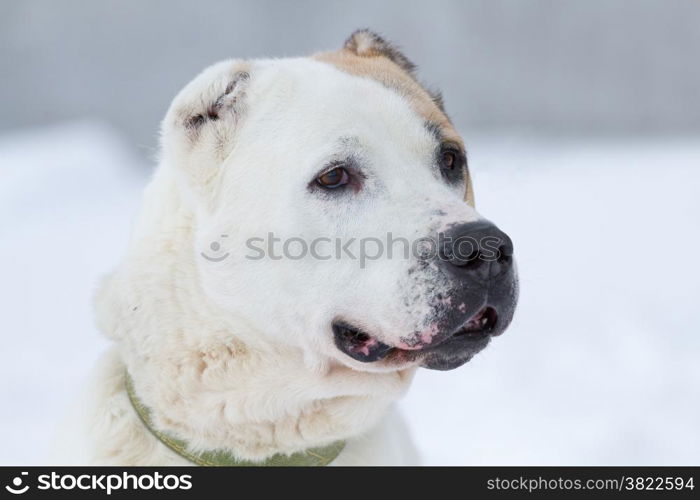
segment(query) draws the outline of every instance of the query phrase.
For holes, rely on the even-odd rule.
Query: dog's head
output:
[[[487,345],[490,338],[503,332],[511,320],[518,294],[512,244],[508,236],[476,212],[463,142],[443,110],[441,99],[417,83],[410,60],[375,34],[361,30],[352,35],[341,50],[298,59],[222,62],[204,71],[177,96],[163,124],[163,156],[173,166],[195,209],[195,252],[201,290],[221,308],[247,326],[249,343],[293,345],[302,349],[306,358],[320,364],[340,363],[359,370],[388,371],[419,365],[442,370],[458,367]]]

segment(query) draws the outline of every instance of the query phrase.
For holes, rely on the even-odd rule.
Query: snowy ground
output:
[[[479,209],[514,237],[521,276],[521,302],[513,327],[468,365],[451,373],[421,371],[402,406],[428,464],[700,464],[700,321],[697,315],[700,271],[697,254],[700,207],[700,140],[578,141],[557,141],[468,137]],[[86,122],[0,136],[0,315],[3,324],[0,363],[0,464],[40,463],[56,419],[106,344],[92,325],[90,298],[96,278],[114,265],[122,251],[146,175],[141,163],[109,128]]]

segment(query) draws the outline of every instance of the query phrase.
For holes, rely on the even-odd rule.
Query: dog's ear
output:
[[[360,29],[352,33],[345,42],[343,48],[361,57],[384,57],[390,60],[412,76],[416,68],[415,64],[408,59],[398,48],[384,39],[376,33],[367,29]]]
[[[416,65],[395,45],[387,41],[377,33],[367,29],[360,29],[352,33],[344,43],[343,50],[347,51],[357,56],[370,58],[381,57],[385,58],[394,63],[405,72],[408,76],[422,87],[429,95],[438,108],[445,114],[445,109],[442,95],[440,91],[429,88],[422,84],[418,79],[416,75]]]
[[[174,99],[161,127],[161,146],[163,160],[176,170],[179,174],[184,175],[188,185],[195,191],[206,192],[220,171],[220,167],[230,152],[235,142],[237,130],[245,114],[246,102],[246,92],[250,81],[249,64],[244,61],[226,61],[206,69],[184,88]]]
[[[226,118],[233,118],[236,122],[240,117],[245,86],[249,78],[249,73],[240,70],[227,78],[225,88],[199,97],[198,101],[184,106],[179,111],[179,117],[191,143],[197,142],[203,130],[207,124],[217,125],[225,122]],[[218,82],[220,88],[222,82]]]

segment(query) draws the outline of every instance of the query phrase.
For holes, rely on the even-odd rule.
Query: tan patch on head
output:
[[[386,57],[413,77],[416,66],[396,47],[382,38],[377,34],[368,30],[357,30],[347,39],[343,48],[361,57]]]
[[[349,74],[373,79],[402,96],[425,122],[437,125],[442,136],[447,140],[458,144],[463,148],[463,141],[436,100],[415,78],[413,74],[415,67],[403,54],[374,33],[362,29],[352,34],[341,50],[318,53],[310,57],[316,60],[330,64]],[[465,171],[465,199],[470,205],[474,205],[474,198],[469,173]]]

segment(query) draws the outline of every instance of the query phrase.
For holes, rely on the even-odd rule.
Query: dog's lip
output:
[[[428,345],[405,348],[386,344],[364,330],[345,320],[335,320],[332,325],[336,347],[344,353],[358,361],[369,363],[386,359],[398,361],[414,361],[426,354],[432,354],[445,344],[454,343],[473,343],[481,349],[487,344],[490,336],[497,334],[498,314],[493,307],[487,305],[482,307],[465,321],[461,326],[448,335],[440,342],[433,345]]]
[[[380,341],[375,337],[369,334],[363,329],[352,324],[344,320],[334,320],[332,326],[336,347],[341,351],[357,361],[366,362],[373,362],[384,358],[390,354],[396,348]]]

